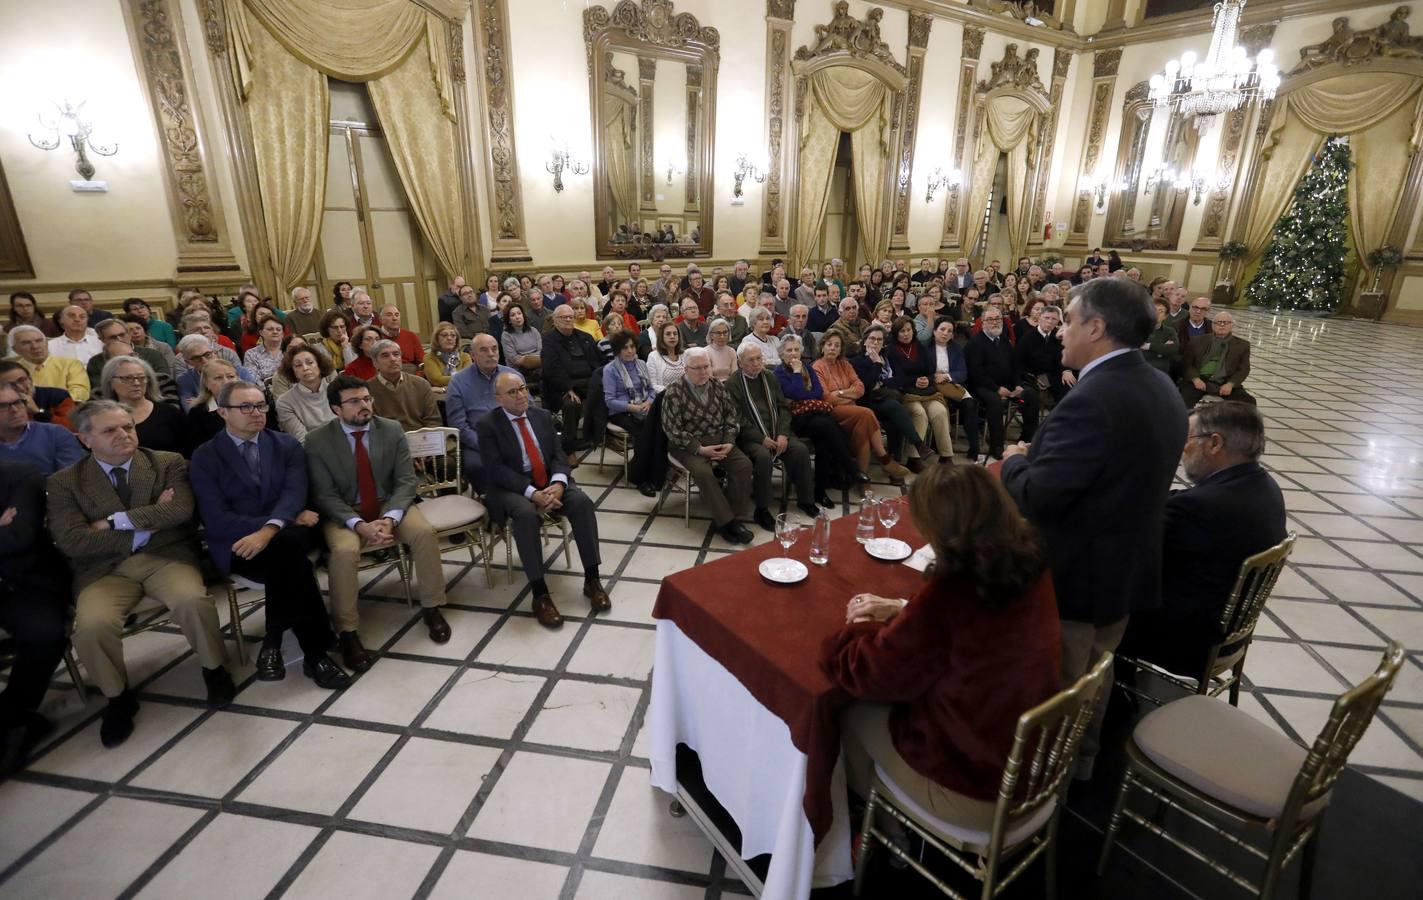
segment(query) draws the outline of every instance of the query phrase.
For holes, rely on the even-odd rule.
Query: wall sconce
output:
[[[573,157],[571,152],[565,147],[555,147],[552,152],[552,156],[545,169],[554,176],[554,188],[556,192],[562,192],[564,188],[562,177],[565,170],[574,175],[583,175],[589,173],[589,164]]]
[[[748,177],[758,183],[764,183],[767,176],[764,164],[760,165],[753,163],[747,153],[739,153],[736,159],[733,174],[734,181],[733,188],[733,195],[734,201],[742,199],[743,193],[743,182]]]
[[[941,167],[937,167],[928,175],[925,203],[931,203],[936,190],[943,187],[956,188],[962,185],[962,172],[956,168],[951,168],[946,174]]]
[[[47,120],[43,113],[38,116],[39,123],[47,136],[37,138],[35,134],[29,134],[28,138],[32,145],[43,150],[54,150],[60,146],[61,138],[67,138],[76,155],[76,170],[85,182],[92,181],[96,170],[87,155],[86,148],[101,156],[108,157],[117,154],[118,144],[106,145],[95,143],[92,137],[92,123],[83,116],[84,101],[74,106],[67,101],[62,104],[56,104],[57,115]]]
[[[1097,212],[1105,209],[1105,200],[1108,187],[1107,182],[1093,175],[1083,174],[1080,186],[1081,193],[1091,194],[1095,196]]]
[[[668,155],[663,164],[667,171],[666,180],[666,184],[670,187],[673,183],[674,174],[682,174],[685,170],[674,157]]]

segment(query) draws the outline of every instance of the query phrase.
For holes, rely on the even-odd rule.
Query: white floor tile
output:
[[[1423,573],[1423,557],[1398,544],[1340,540],[1335,542],[1340,549],[1356,558],[1368,568],[1383,571]]]
[[[697,562],[698,552],[691,550],[668,549],[643,546],[631,555],[623,574],[649,579],[659,579],[695,566]]]
[[[96,720],[84,729],[57,746],[29,766],[30,770],[108,782],[118,781],[145,760],[201,714],[202,710],[155,701],[145,701],[140,704],[133,733],[119,748],[103,749],[99,739],[100,722]]]
[[[511,616],[505,621],[488,644],[479,653],[477,660],[485,665],[546,669],[553,669],[562,658],[576,631],[575,624],[566,622],[556,630],[545,629],[534,618],[526,616]],[[530,603],[526,598],[523,605]]]
[[[449,834],[453,831],[501,753],[500,749],[412,737],[366,792],[350,814],[352,818],[399,827]]]
[[[457,683],[423,723],[425,728],[503,739],[510,738],[527,713],[534,700],[546,681],[545,677],[483,669],[470,669],[465,672]]]
[[[661,881],[637,878],[590,870],[586,870],[575,895],[576,900],[697,900],[705,895],[705,889]]]
[[[326,711],[331,716],[397,725],[409,725],[435,694],[452,675],[454,670],[447,665],[381,658],[367,674],[375,677],[362,677],[343,691],[341,695]]]
[[[1389,638],[1400,643],[1408,650],[1423,650],[1423,610],[1360,608],[1359,613],[1385,635]]]
[[[111,798],[58,839],[5,883],[3,893],[14,898],[92,898],[117,896],[167,850],[181,836],[204,815],[200,810],[168,804],[115,797]]]
[[[642,693],[639,689],[587,682],[566,678],[557,682],[534,721],[524,740],[534,743],[596,751],[617,751],[621,746]]]
[[[1299,570],[1306,573],[1309,577],[1342,602],[1398,606],[1417,608],[1419,604],[1408,597],[1396,587],[1372,572],[1338,570],[1319,567],[1304,567]]]
[[[429,638],[428,630],[421,621],[411,628],[390,648],[392,652],[431,657],[460,660],[465,659],[499,619],[494,613],[472,612],[456,609],[445,609],[443,614],[451,629],[451,638],[444,644],[437,644]]]
[[[335,832],[282,897],[292,900],[339,897],[362,898],[383,898],[406,897],[413,895],[436,860],[440,852],[438,847],[345,832]]]
[[[647,678],[653,665],[656,632],[650,629],[621,627],[612,625],[595,624],[586,633],[568,666],[568,671],[586,674],[641,680]]]
[[[609,592],[613,605],[609,612],[598,617],[612,620],[645,624],[655,624],[651,614],[661,585],[620,580]]]
[[[1345,686],[1315,660],[1301,647],[1296,644],[1260,641],[1251,645],[1245,668],[1246,677],[1253,687],[1273,687],[1335,694]]]
[[[1293,631],[1298,638],[1312,642],[1318,641],[1382,646],[1382,642],[1371,630],[1338,604],[1331,602],[1294,601],[1274,598],[1269,604],[1270,611]]]
[[[467,833],[469,837],[575,853],[581,843],[597,800],[601,793],[610,767],[602,763],[529,752],[515,753]]]
[[[594,856],[603,858],[704,874],[709,870],[713,847],[689,817],[674,818],[670,812],[671,797],[650,785],[648,769],[627,768],[623,772],[593,851]]]
[[[309,727],[248,786],[236,797],[239,801],[332,815],[345,803],[355,789],[396,740],[395,735],[316,724]]]
[[[467,851],[456,851],[430,895],[430,900],[493,900],[518,897],[522,900],[558,900],[568,869],[551,864]]]
[[[0,809],[25,811],[22,815],[16,814],[0,816],[0,872],[7,868],[60,825],[93,800],[94,795],[72,790],[10,780],[0,784]]]
[[[138,896],[144,900],[190,900],[194,898],[258,898],[266,896],[319,832],[312,827],[253,817],[223,813],[213,820],[171,861],[148,883]]]
[[[298,726],[294,721],[217,711],[137,776],[132,782],[135,786],[221,799],[284,739]]]

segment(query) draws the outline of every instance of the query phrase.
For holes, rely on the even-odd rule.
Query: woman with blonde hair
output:
[[[719,381],[724,382],[738,369],[737,350],[730,345],[731,325],[723,318],[719,317],[711,320],[708,329],[708,342],[707,349],[712,368],[712,377]]]
[[[456,326],[448,322],[440,322],[435,329],[428,349],[422,363],[423,373],[432,387],[446,387],[454,375],[469,366],[472,362],[470,356],[460,348],[460,335]]]
[[[603,332],[597,319],[589,315],[590,310],[589,302],[580,297],[575,297],[569,301],[569,305],[572,309],[574,314],[574,328],[591,336],[595,342],[603,339]]]

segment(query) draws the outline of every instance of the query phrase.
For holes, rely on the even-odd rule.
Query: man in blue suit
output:
[[[224,385],[217,398],[218,412],[227,427],[195,451],[190,466],[190,480],[213,560],[220,570],[266,584],[267,632],[256,665],[258,680],[281,680],[286,674],[281,652],[282,636],[288,627],[294,631],[304,653],[304,673],[324,689],[338,689],[349,685],[349,677],[327,654],[335,641],[308,553],[315,545],[318,515],[307,508],[307,464],[302,446],[289,435],[265,429],[268,407],[264,392],[257,386],[239,380]]]
[[[1061,620],[1063,685],[1071,685],[1105,652],[1117,650],[1132,611],[1160,607],[1165,502],[1186,438],[1186,420],[1169,377],[1149,365],[1139,349],[1156,325],[1149,292],[1133,280],[1103,277],[1072,289],[1063,336],[1063,366],[1080,372],[1077,382],[1042,424],[1031,447],[1021,443],[1006,450],[1000,476],[1022,513],[1041,532],[1053,577]],[[1102,691],[1097,715],[1084,738],[1077,776],[1090,778],[1110,684]]]

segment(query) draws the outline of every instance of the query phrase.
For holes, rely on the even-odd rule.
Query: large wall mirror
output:
[[[1107,216],[1104,245],[1135,250],[1176,250],[1186,209],[1192,194],[1189,184],[1193,176],[1199,133],[1190,120],[1167,107],[1157,108],[1147,97],[1148,85],[1143,81],[1128,91],[1124,105],[1116,168]]]
[[[661,258],[710,256],[711,244],[713,131],[719,36],[715,28],[702,27],[691,14],[674,14],[671,0],[623,0],[611,11],[596,5],[584,11],[592,101],[596,235],[600,258]]]

